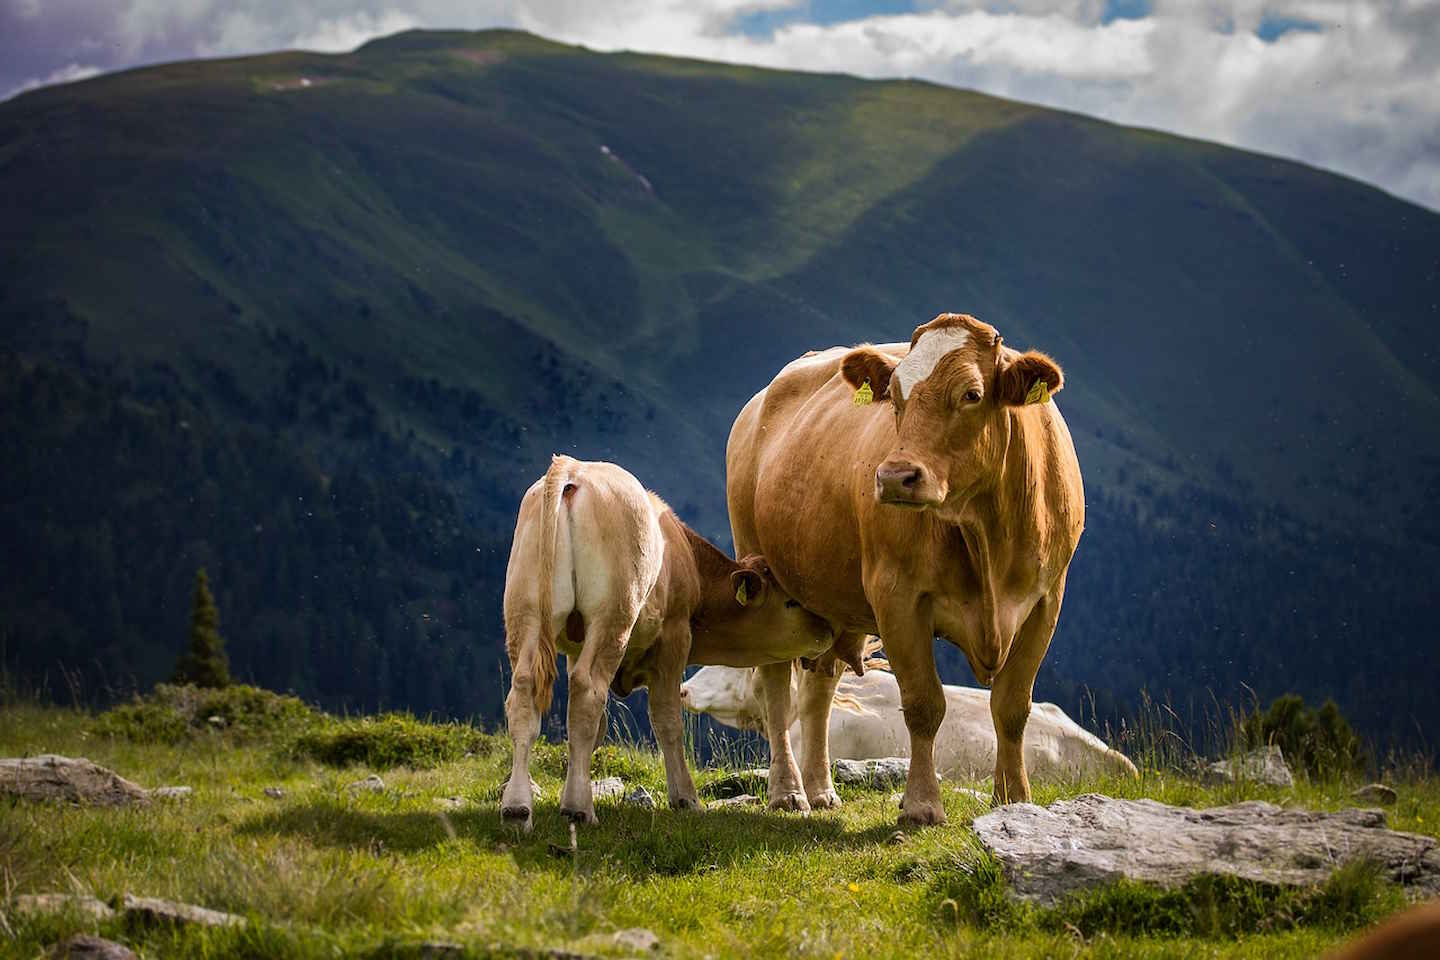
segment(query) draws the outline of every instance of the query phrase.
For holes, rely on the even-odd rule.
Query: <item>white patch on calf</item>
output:
[[[938,362],[947,354],[963,347],[969,342],[971,334],[966,328],[945,327],[929,331],[922,335],[910,352],[895,368],[892,379],[897,384],[901,399],[908,398],[914,386],[928,377],[933,371]]]

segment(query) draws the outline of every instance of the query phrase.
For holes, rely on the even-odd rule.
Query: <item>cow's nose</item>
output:
[[[913,500],[922,477],[922,471],[918,466],[908,463],[893,463],[887,462],[881,464],[876,470],[876,485],[877,497],[882,500]]]

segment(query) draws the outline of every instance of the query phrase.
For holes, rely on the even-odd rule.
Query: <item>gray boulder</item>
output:
[[[1389,786],[1379,783],[1372,783],[1356,789],[1351,795],[1354,800],[1361,803],[1387,805],[1393,805],[1398,799],[1396,791]]]
[[[637,786],[624,796],[624,800],[627,804],[641,807],[647,809],[653,809],[657,806],[653,796],[644,786]]]
[[[93,896],[62,893],[43,893],[16,896],[10,907],[15,914],[26,915],[52,914],[72,912],[99,921],[108,920],[114,916],[114,911],[103,901]]]
[[[189,786],[165,786],[150,790],[151,798],[178,801],[188,800],[193,794],[193,788]]]
[[[753,805],[757,805],[762,802],[761,798],[755,795],[747,794],[743,794],[736,796],[723,798],[711,801],[708,805],[713,808],[739,807]]]
[[[834,761],[833,775],[835,783],[877,789],[889,789],[906,784],[909,771],[909,759],[897,757],[861,760],[839,759]]]
[[[113,772],[86,759],[45,754],[33,757],[0,759],[0,795],[15,796],[29,801],[62,802],[108,806],[143,805],[150,801],[150,792]]]
[[[377,774],[371,774],[363,779],[352,782],[348,785],[348,789],[354,792],[382,792],[385,788],[385,784],[382,778]]]
[[[617,800],[623,798],[625,794],[625,785],[619,777],[609,777],[591,781],[593,800]]]
[[[97,936],[77,934],[51,948],[47,955],[50,960],[138,960],[135,953],[121,944]]]
[[[122,911],[127,920],[150,924],[196,925],[217,927],[242,925],[246,922],[243,917],[194,905],[154,898],[132,896],[128,893],[123,896]]]
[[[1281,749],[1277,745],[1271,744],[1236,757],[1212,762],[1206,769],[1206,779],[1215,782],[1247,782],[1286,788],[1294,786],[1293,776],[1284,759]]]
[[[1380,810],[1348,810],[1332,813],[1285,809],[1259,800],[1200,810],[1166,805],[1152,800],[1124,800],[1089,794],[1043,808],[1029,803],[1002,806],[974,820],[975,833],[1003,864],[1013,893],[1023,899],[1050,904],[1068,893],[1124,877],[1174,887],[1199,874],[1221,874],[1282,885],[1320,884],[1343,863],[1358,859],[1376,862],[1388,877],[1420,896],[1440,895],[1440,844],[1433,838],[1388,830]]]

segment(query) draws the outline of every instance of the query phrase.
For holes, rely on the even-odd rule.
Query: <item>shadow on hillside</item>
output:
[[[889,817],[863,829],[852,829],[838,817],[819,815],[806,818],[769,812],[762,808],[709,810],[702,813],[599,805],[599,825],[577,828],[580,867],[586,871],[603,866],[636,877],[698,873],[729,867],[755,856],[791,851],[822,844],[828,849],[858,849],[885,844],[897,828]],[[329,798],[250,818],[239,826],[240,834],[283,836],[321,846],[411,854],[439,847],[454,838],[487,851],[508,852],[518,866],[528,870],[568,873],[571,869],[568,822],[553,803],[538,806],[530,835],[500,820],[497,803],[481,804],[458,811],[373,812],[356,809]]]

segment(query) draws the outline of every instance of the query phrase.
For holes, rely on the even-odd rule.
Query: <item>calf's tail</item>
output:
[[[561,497],[563,487],[570,478],[573,459],[555,454],[544,478],[541,512],[541,533],[539,547],[539,597],[538,610],[540,625],[538,642],[530,649],[530,670],[534,683],[533,694],[536,711],[544,715],[551,703],[557,672],[556,662],[557,654],[556,636],[553,631],[554,617],[554,581],[557,559],[559,512],[562,506]]]

